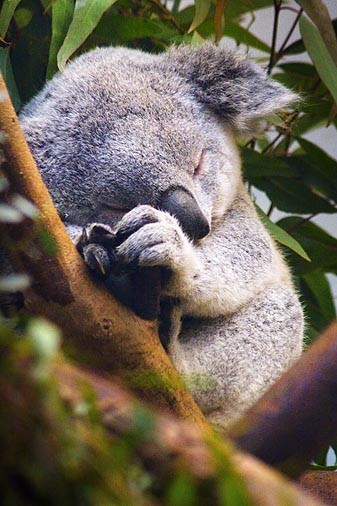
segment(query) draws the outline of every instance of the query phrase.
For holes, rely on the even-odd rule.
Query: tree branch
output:
[[[178,466],[185,469],[201,482],[206,479],[210,480],[216,478],[219,467],[226,463],[227,473],[234,473],[240,478],[253,504],[261,506],[280,506],[288,504],[295,506],[319,506],[320,502],[303,493],[297,486],[288,482],[279,474],[256,460],[252,457],[235,451],[231,446],[216,436],[206,437],[199,428],[187,421],[180,421],[173,417],[154,412],[154,428],[150,442],[143,441],[138,448],[138,455],[147,468],[156,476],[160,476],[164,481],[170,478],[174,469]],[[54,374],[57,379],[61,396],[75,407],[82,399],[83,384],[88,384],[94,389],[97,399],[97,405],[106,428],[114,434],[125,436],[132,426],[137,401],[124,389],[98,375],[87,370],[80,369],[62,360],[54,369]],[[215,498],[213,504],[219,504]]]
[[[337,377],[336,373],[337,355],[337,323],[333,323],[321,336],[302,356],[267,392],[230,431],[230,436],[242,450],[249,452],[271,465],[275,465],[294,477],[306,469],[309,462],[320,451],[337,438]]]
[[[4,81],[0,74],[0,129],[5,135],[4,150],[7,161],[5,168],[12,190],[33,202],[40,212],[43,225],[57,246],[57,255],[53,256],[46,253],[39,243],[31,220],[26,220],[22,225],[7,229],[13,240],[24,237],[26,246],[23,251],[17,250],[14,260],[24,267],[33,278],[32,288],[26,295],[25,303],[30,312],[42,315],[55,322],[62,330],[67,341],[91,363],[101,368],[128,378],[135,388],[141,383],[140,394],[159,406],[168,408],[179,416],[193,420],[198,426],[206,426],[207,422],[173,367],[158,338],[156,323],[139,319],[114,299],[105,288],[91,279],[82,260],[71,241],[62,222],[59,217],[30,152],[9,97]]]

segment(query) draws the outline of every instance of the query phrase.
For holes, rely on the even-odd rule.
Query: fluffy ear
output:
[[[232,125],[239,134],[253,134],[259,131],[264,120],[270,115],[288,106],[298,99],[297,95],[269,78],[265,72],[255,64],[248,60],[240,53],[215,46],[209,42],[197,47],[185,46],[171,48],[166,55],[172,68],[182,76],[186,78],[191,85],[198,100],[204,104],[222,119]]]

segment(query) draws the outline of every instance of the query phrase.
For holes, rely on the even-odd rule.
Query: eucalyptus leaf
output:
[[[303,248],[296,239],[295,239],[282,228],[278,225],[272,222],[267,215],[263,212],[261,208],[255,204],[256,209],[259,216],[265,227],[274,239],[281,244],[287,247],[293,251],[306,260],[310,262],[310,258]]]
[[[195,0],[195,12],[193,20],[191,25],[188,31],[188,33],[190,33],[200,26],[202,23],[207,17],[211,4],[211,0]]]
[[[44,13],[40,5],[33,0],[27,1],[19,6],[15,13],[14,18],[16,24],[18,17],[23,23],[20,32],[20,36],[11,49],[11,59],[13,71],[21,99],[22,103],[26,102],[40,90],[45,80],[50,42],[51,24],[51,20],[49,16]]]
[[[160,39],[168,43],[179,34],[177,29],[159,19],[154,19],[132,16],[125,16],[109,12],[102,18],[84,45],[86,49],[99,45],[114,44],[127,44],[131,41],[152,37]],[[187,37],[191,40],[191,35]]]
[[[299,143],[301,147],[310,158],[311,163],[314,164],[317,169],[321,174],[325,176],[330,180],[332,184],[337,186],[337,161],[331,157],[318,146],[314,144],[306,139],[300,137],[296,137],[297,142]]]
[[[74,0],[55,0],[52,5],[52,35],[49,53],[47,72],[47,79],[51,78],[57,70],[57,54],[62,45],[68,31],[74,12]]]
[[[333,96],[335,103],[337,103],[337,68],[320,34],[317,28],[303,15],[300,20],[300,29],[303,40],[308,53],[316,68],[322,80]]]
[[[291,263],[294,274],[301,275],[317,270],[324,272],[337,272],[337,239],[333,237],[317,225],[298,216],[291,216],[280,220],[277,224],[289,233],[298,241],[311,259],[310,263],[305,261],[296,255],[292,255],[289,251],[288,259]]]
[[[4,39],[6,35],[10,22],[14,14],[15,10],[19,4],[21,0],[4,0],[2,6],[0,13],[0,38]]]
[[[241,149],[241,154],[243,165],[244,174],[245,178],[249,180],[253,178],[274,176],[285,177],[293,177],[299,174],[287,164],[285,160],[279,157],[272,157],[259,153],[254,150],[246,148]]]
[[[92,32],[107,9],[113,5],[118,0],[101,0],[97,1],[87,0],[76,0],[73,18],[66,36],[57,56],[57,64],[60,71],[64,71],[65,65],[67,61],[72,55],[82,44]]]
[[[0,71],[6,84],[11,100],[16,111],[20,109],[21,102],[19,94],[14,76],[10,59],[10,48],[8,47],[4,48],[0,47]]]
[[[325,274],[319,271],[313,271],[313,272],[303,275],[302,278],[305,282],[312,293],[316,303],[326,320],[327,325],[336,318],[336,311],[330,286]]]
[[[304,10],[304,11],[311,19],[316,26],[324,42],[325,46],[329,52],[332,59],[337,67],[337,40],[335,34],[333,25],[330,16],[328,8],[323,0],[295,0]]]
[[[327,213],[333,214],[337,211],[334,206],[330,204],[328,200],[313,192],[305,183],[305,178],[301,179],[280,177],[270,177],[268,178],[261,177],[257,178],[250,178],[250,181],[258,188],[265,192],[276,207],[280,210],[290,213],[308,214]]]

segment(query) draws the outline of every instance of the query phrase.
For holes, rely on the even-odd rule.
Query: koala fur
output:
[[[124,266],[161,267],[168,273],[161,289],[162,309],[168,301],[169,327],[166,346],[173,363],[186,380],[197,402],[211,421],[224,428],[244,412],[300,354],[302,349],[303,313],[292,283],[289,271],[279,251],[259,220],[242,181],[239,155],[234,136],[256,133],[269,115],[285,107],[296,98],[290,91],[268,78],[262,70],[238,54],[208,43],[196,48],[186,46],[173,48],[164,54],[152,55],[136,50],[121,48],[99,48],[79,57],[67,66],[64,74],[57,74],[25,108],[21,115],[21,123],[42,176],[74,241],[78,241],[84,226],[89,230],[92,223],[105,224],[121,238],[114,253]],[[196,208],[196,213],[179,204],[177,213],[162,209],[158,203],[162,195],[176,189],[187,196]],[[197,223],[206,223],[206,231],[198,235],[198,225],[192,225],[197,236],[191,239],[183,225],[182,213],[189,213],[192,221],[199,212]]]

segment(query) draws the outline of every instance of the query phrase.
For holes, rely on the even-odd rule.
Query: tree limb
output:
[[[336,504],[337,492],[337,473],[334,471],[325,471],[315,470],[313,471],[309,471],[303,474],[300,478],[299,482],[305,489],[309,491],[314,495],[319,498],[327,504]]]
[[[303,493],[297,486],[289,482],[277,473],[250,456],[235,451],[230,445],[214,435],[205,437],[205,433],[199,428],[187,421],[179,421],[175,417],[154,413],[154,428],[150,442],[143,441],[138,448],[138,455],[147,468],[156,476],[160,476],[165,482],[177,467],[184,468],[198,480],[210,480],[216,478],[218,470],[219,463],[228,463],[228,472],[236,474],[241,480],[253,504],[261,506],[279,506],[289,504],[293,506],[319,506],[320,502]],[[114,434],[125,436],[132,426],[135,408],[139,403],[123,388],[88,370],[80,369],[64,360],[56,364],[53,372],[58,382],[60,395],[73,406],[80,402],[84,384],[89,384],[94,390],[96,395],[98,408],[101,414],[105,427]],[[213,504],[218,504],[215,498]]]
[[[337,438],[337,376],[336,372],[337,356],[337,323],[333,323],[287,372],[282,375],[277,382],[273,384],[263,397],[251,408],[230,431],[229,435],[239,446],[243,450],[251,453],[265,462],[278,467],[294,477],[305,470],[310,460]]]

